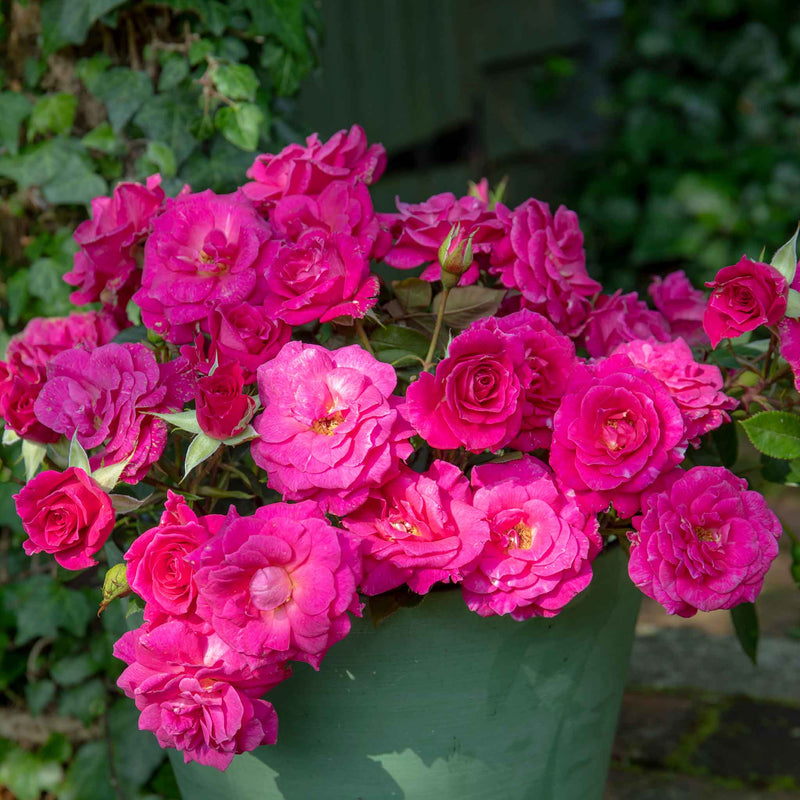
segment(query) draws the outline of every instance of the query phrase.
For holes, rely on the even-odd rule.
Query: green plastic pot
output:
[[[593,583],[556,618],[516,622],[507,618],[482,618],[466,609],[459,591],[434,591],[416,608],[403,608],[376,627],[370,619],[354,620],[351,635],[330,650],[318,673],[298,663],[292,677],[267,695],[279,713],[279,743],[236,757],[225,773],[197,764],[184,765],[181,753],[170,753],[184,800],[456,800],[593,800],[602,796],[631,648],[640,595],[627,578],[625,556],[618,548],[597,558]]]

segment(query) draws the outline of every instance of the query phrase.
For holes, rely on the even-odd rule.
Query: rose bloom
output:
[[[682,414],[689,443],[699,448],[701,437],[730,419],[727,411],[737,408],[738,400],[727,396],[722,390],[724,381],[719,368],[713,365],[696,362],[689,347],[682,338],[669,343],[638,340],[621,345],[614,352],[624,354],[636,365],[645,369],[662,382],[669,392]]]
[[[392,395],[398,378],[392,366],[382,363],[357,345],[330,351],[320,346],[291,341],[283,348],[276,358],[258,369],[258,386],[264,410],[253,422],[260,437],[252,442],[252,452],[255,463],[267,471],[269,486],[282,494],[286,500],[314,499],[337,516],[349,512],[365,500],[371,487],[383,484],[399,470],[401,462],[414,450],[408,441],[413,431],[398,411],[402,400]]]
[[[180,620],[169,620],[159,625],[147,624],[126,634],[115,644],[114,655],[128,665],[118,680],[118,685],[135,703],[140,712],[139,729],[153,731],[161,747],[172,747],[183,752],[185,764],[194,761],[223,770],[227,768],[236,754],[251,751],[262,745],[275,743],[277,739],[277,716],[271,704],[257,698],[290,674],[282,665],[270,662],[255,666],[227,646],[211,630],[189,625]]]
[[[646,495],[642,515],[632,519],[637,532],[629,534],[631,545],[629,572],[631,579],[643,593],[659,602],[669,613],[689,617],[697,612],[731,608],[742,602],[753,602],[762,588],[764,577],[778,552],[777,541],[782,531],[782,526],[761,495],[747,489],[747,482],[722,467],[695,467],[686,472],[675,470],[666,489]]]
[[[600,295],[597,299],[580,337],[590,355],[595,358],[609,355],[621,344],[639,339],[653,339],[666,343],[672,339],[667,322],[661,313],[649,309],[644,301],[639,300],[636,291],[623,295],[619,290],[613,295]]]
[[[191,342],[196,323],[204,320],[216,307],[248,301],[258,305],[265,293],[264,278],[272,250],[266,245],[271,236],[270,225],[260,218],[253,206],[239,195],[217,195],[209,191],[181,196],[168,202],[166,211],[156,219],[145,247],[142,286],[132,298],[141,309],[144,324],[172,343]]]
[[[503,285],[510,289],[518,290],[524,298],[523,306],[544,315],[561,332],[571,336],[581,328],[589,309],[589,298],[601,290],[600,284],[590,278],[586,270],[583,238],[576,213],[561,205],[553,217],[548,204],[531,198],[512,211],[501,204],[497,205],[497,215],[503,224],[506,236],[492,250],[490,273],[498,276]]]
[[[706,284],[712,290],[703,320],[703,326],[711,341],[712,347],[716,347],[722,338],[734,338],[761,325],[774,325],[782,319],[786,310],[788,288],[785,278],[773,267],[764,263],[753,261],[743,256],[737,264],[721,268],[713,281]]]
[[[666,320],[673,338],[682,338],[690,345],[708,345],[708,338],[703,330],[702,323],[706,305],[706,299],[703,292],[694,288],[683,270],[671,272],[664,278],[657,276],[653,278],[648,288],[648,293],[651,297],[656,308]]]
[[[486,516],[490,530],[490,538],[478,558],[465,568],[462,586],[465,601],[470,609],[482,616],[510,614],[517,621],[537,616],[552,617],[589,584],[592,577],[591,561],[602,548],[596,517],[580,510],[575,501],[560,492],[549,469],[537,459],[527,456],[521,460],[476,466],[472,471],[471,482],[475,489],[474,506]]]
[[[459,582],[463,567],[477,556],[487,539],[489,531],[482,513],[474,508],[469,483],[461,470],[448,462],[436,460],[425,474],[419,474],[406,467],[393,480],[373,491],[365,504],[342,520],[345,527],[361,541],[364,561],[364,576],[360,586],[367,595],[379,594],[406,583],[415,593],[426,594],[435,582]]]
[[[122,474],[122,481],[138,483],[163,451],[167,439],[166,423],[151,414],[179,411],[192,394],[189,385],[181,376],[177,362],[158,364],[151,350],[141,344],[121,344],[111,343],[90,351],[75,349],[58,354],[48,367],[48,377],[34,405],[36,416],[45,425],[71,439],[74,434],[85,449],[102,448],[102,452],[91,457],[92,469],[130,459]]]
[[[51,470],[41,472],[29,481],[14,498],[18,515],[29,538],[22,545],[28,555],[40,552],[53,554],[57,562],[66,569],[77,570],[98,564],[92,556],[103,547],[114,526],[115,518],[111,500],[95,481],[81,469],[69,467],[63,473]]]
[[[214,535],[224,520],[224,515],[209,515],[198,517],[189,507],[183,497],[168,490],[165,510],[157,526],[146,531],[136,538],[125,555],[127,566],[127,579],[130,586],[145,602],[145,619],[151,619],[158,614],[166,614],[172,617],[190,614],[194,611],[196,595],[192,566],[184,559],[191,552]]]
[[[539,314],[524,309],[503,317],[487,317],[472,324],[471,330],[487,329],[518,338],[523,344],[526,363],[530,370],[530,380],[524,387],[521,429],[518,435],[510,442],[510,446],[524,452],[540,448],[549,448],[551,442],[553,417],[561,401],[569,378],[576,363],[575,346],[569,338],[558,332],[552,324]]]
[[[294,504],[276,503],[260,507],[252,517],[239,517],[233,508],[215,536],[187,557],[195,567],[195,580],[198,591],[197,611],[229,645],[241,653],[261,659],[275,653],[282,657],[305,661],[317,669],[329,647],[346,636],[350,629],[349,612],[360,616],[361,608],[356,590],[361,574],[360,555],[349,539],[330,524],[319,507],[312,501]]]
[[[290,195],[318,196],[332,181],[340,180],[352,184],[362,183],[370,185],[379,179],[386,167],[387,159],[385,149],[381,144],[368,145],[364,129],[354,124],[349,131],[342,129],[325,142],[320,142],[316,132],[307,138],[305,147],[298,144],[290,144],[277,155],[269,154],[259,155],[246,175],[254,180],[242,187],[243,193],[266,213],[280,198]]]
[[[147,178],[145,185],[128,182],[118,184],[110,197],[96,197],[91,201],[92,219],[82,222],[75,231],[74,238],[80,248],[75,256],[73,270],[63,276],[66,283],[79,288],[70,295],[73,304],[80,305],[97,301],[123,311],[128,301],[139,285],[141,274],[137,260],[139,248],[149,233],[153,220],[162,210],[165,195],[160,186],[161,177],[157,174]]]
[[[244,382],[241,369],[237,363],[230,362],[219,365],[213,374],[198,379],[195,388],[196,415],[199,426],[206,435],[221,440],[229,439],[243,432],[249,423],[255,411],[256,405],[255,399],[243,393]]]
[[[485,450],[497,450],[509,444],[519,434],[522,422],[524,391],[531,381],[530,368],[526,362],[523,340],[500,332],[477,328],[466,330],[453,339],[448,349],[448,356],[437,364],[435,375],[424,372],[408,388],[404,412],[418,433],[433,447],[439,449],[453,449],[462,446],[475,453]]]
[[[575,491],[577,501],[582,508],[595,512],[603,510],[611,503],[622,517],[629,517],[640,509],[640,495],[663,473],[672,469],[682,460],[686,447],[686,436],[681,412],[662,383],[648,372],[636,366],[625,355],[615,355],[591,365],[578,365],[572,375],[560,407],[555,416],[550,462],[561,486]]]
[[[295,242],[284,243],[277,252],[267,274],[266,283],[268,290],[263,302],[264,310],[291,325],[299,325],[314,321],[326,322],[341,316],[361,318],[376,304],[379,287],[378,277],[370,274],[368,261],[357,240],[344,233],[329,234],[321,229],[309,229]]]
[[[478,277],[480,265],[488,266],[488,259],[494,245],[500,241],[504,232],[503,225],[485,201],[473,196],[466,196],[458,199],[451,193],[441,193],[433,196],[421,204],[410,204],[397,201],[398,213],[378,215],[382,224],[388,227],[396,242],[383,259],[390,266],[402,269],[410,269],[433,261],[420,275],[426,281],[438,281],[440,276],[440,267],[438,261],[438,250],[455,224],[460,225],[458,241],[465,241],[472,235],[472,245],[475,261],[461,277],[459,285],[474,284]]]

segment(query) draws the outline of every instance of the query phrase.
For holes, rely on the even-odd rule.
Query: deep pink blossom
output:
[[[115,518],[111,500],[95,481],[81,469],[70,467],[63,472],[48,470],[40,473],[33,478],[14,496],[16,509],[28,538],[22,545],[28,555],[40,552],[53,554],[57,562],[67,569],[75,570],[93,566],[98,562],[92,556],[102,548],[114,526]]]
[[[166,424],[150,412],[163,413],[180,410],[191,395],[189,386],[180,379],[174,363],[158,364],[152,352],[143,344],[119,344],[111,343],[90,351],[75,349],[58,354],[48,368],[48,377],[34,405],[37,418],[45,425],[71,439],[77,433],[78,440],[85,449],[102,448],[90,461],[93,469],[130,459],[121,479],[134,484],[142,479],[152,463],[158,459],[166,444]]]
[[[730,419],[727,411],[735,409],[739,402],[723,393],[723,378],[718,366],[696,362],[688,345],[682,338],[668,343],[638,340],[624,344],[617,348],[615,353],[623,353],[636,365],[645,369],[664,384],[682,414],[688,441],[695,447],[699,447],[701,437]]]
[[[199,378],[195,385],[195,398],[197,422],[203,432],[213,438],[223,440],[232,438],[243,432],[251,420],[256,408],[256,399],[243,393],[244,381],[240,365],[234,361],[221,364],[212,374]]]
[[[390,365],[379,362],[359,346],[350,346],[331,352],[322,347],[293,341],[288,343],[275,358],[258,369],[259,391],[264,410],[253,422],[259,438],[252,443],[253,458],[268,474],[269,485],[289,500],[314,499],[336,515],[347,513],[365,500],[370,488],[382,484],[398,471],[401,462],[413,452],[408,440],[414,432],[399,413],[400,399],[392,396],[398,378]]]
[[[217,307],[248,301],[258,305],[265,293],[264,277],[272,252],[268,244],[271,234],[270,225],[260,218],[254,207],[239,195],[216,195],[208,190],[201,193],[181,196],[168,202],[166,211],[156,219],[145,247],[142,285],[132,299],[141,308],[144,324],[171,342],[184,343],[191,341],[196,323],[204,320]]]
[[[387,160],[385,149],[381,144],[368,145],[364,129],[354,124],[349,131],[342,129],[325,142],[321,142],[316,133],[307,138],[305,147],[299,144],[290,144],[276,155],[268,154],[259,155],[246,175],[254,180],[241,188],[244,194],[266,212],[281,198],[290,195],[318,196],[331,182],[339,180],[353,184],[362,183],[370,185],[379,179],[386,167]]]
[[[788,286],[784,277],[773,267],[768,264],[754,261],[743,255],[737,264],[721,268],[713,281],[706,284],[712,290],[703,320],[703,326],[711,341],[712,347],[716,347],[720,340],[727,337],[734,338],[761,325],[776,325],[783,317],[786,310]]]
[[[261,658],[277,652],[287,658],[305,661],[317,668],[329,647],[347,635],[350,629],[349,612],[360,616],[361,610],[356,589],[361,575],[360,555],[349,539],[330,524],[316,503],[308,501],[295,504],[275,503],[260,507],[252,517],[239,517],[233,509],[215,536],[188,557],[196,567],[195,580],[198,590],[198,614],[209,622],[224,641],[241,653]]]
[[[602,547],[596,516],[584,513],[574,501],[558,490],[552,472],[541,462],[529,456],[517,461],[477,466],[473,470],[474,506],[486,516],[490,530],[490,537],[479,557],[465,569],[462,585],[465,600],[469,608],[482,616],[510,614],[513,619],[522,620],[537,616],[552,617],[589,584],[592,577],[591,560]]]
[[[356,319],[364,317],[367,311],[376,304],[379,287],[378,277],[370,274],[368,260],[356,239],[344,233],[330,234],[320,229],[309,229],[295,242],[285,242],[278,250],[268,272],[266,281],[267,291],[263,304],[266,311],[291,325],[299,325],[318,320],[324,322],[343,316]]]
[[[66,283],[79,288],[71,294],[70,299],[76,306],[97,301],[122,311],[141,281],[140,258],[140,246],[148,235],[154,219],[162,210],[165,195],[160,186],[161,177],[157,174],[148,177],[145,185],[127,182],[118,184],[110,197],[103,196],[92,199],[92,218],[80,224],[75,231],[74,237],[80,249],[75,256],[73,270],[64,276]]]
[[[663,278],[657,276],[653,278],[648,288],[648,293],[651,297],[656,308],[665,317],[673,338],[682,338],[690,345],[708,345],[708,338],[703,330],[702,323],[706,305],[706,299],[703,292],[693,287],[684,270],[671,272]]]
[[[468,329],[454,338],[448,349],[448,356],[437,364],[435,375],[422,371],[418,380],[409,386],[404,412],[418,433],[434,448],[445,449],[464,447],[472,452],[499,449],[509,444],[520,433],[524,404],[524,392],[531,378],[522,339],[487,329]]]
[[[641,494],[663,473],[669,471],[682,460],[686,447],[686,436],[681,412],[662,383],[648,372],[636,366],[626,356],[619,354],[590,365],[578,365],[573,372],[560,407],[555,416],[550,462],[561,485],[575,491],[579,505],[587,510],[601,511],[611,503],[624,518],[639,511]]]
[[[434,461],[427,473],[419,474],[405,467],[396,478],[371,493],[368,501],[357,510],[343,519],[344,526],[361,540],[364,559],[364,575],[361,585],[362,591],[369,595],[378,594],[406,583],[415,593],[426,594],[435,582],[459,582],[463,567],[479,554],[490,533],[482,513],[474,508],[469,483],[461,470],[448,462]]]
[[[503,225],[485,201],[473,196],[466,196],[458,199],[451,193],[441,193],[433,196],[421,204],[404,203],[397,200],[398,213],[379,215],[381,222],[389,228],[396,241],[384,258],[388,265],[407,270],[433,261],[423,272],[421,276],[424,280],[435,281],[440,278],[440,267],[438,261],[438,251],[454,225],[459,224],[459,241],[463,241],[472,236],[472,245],[475,261],[461,277],[460,285],[472,284],[477,280],[480,266],[488,266],[488,256],[504,234]]]
[[[224,515],[207,515],[198,517],[189,507],[183,497],[168,490],[165,510],[161,517],[158,525],[146,531],[135,539],[125,556],[127,564],[127,579],[130,586],[145,602],[145,619],[151,619],[158,613],[176,617],[192,613],[195,607],[196,589],[193,578],[193,569],[184,557],[210,538],[219,528],[224,520]]]
[[[523,407],[520,433],[510,442],[510,446],[522,451],[529,451],[539,448],[549,448],[552,435],[552,423],[554,414],[560,403],[569,378],[576,363],[575,347],[570,339],[556,330],[554,326],[539,314],[524,309],[504,317],[490,317],[479,320],[471,326],[472,330],[486,329],[519,339],[523,344],[526,363],[530,370],[530,379],[523,387]]]
[[[559,330],[569,335],[575,334],[583,323],[589,310],[589,299],[601,290],[601,285],[589,277],[586,270],[583,238],[576,213],[561,205],[553,216],[547,203],[530,199],[512,211],[501,204],[497,205],[497,215],[504,227],[505,236],[492,250],[490,271],[498,276],[505,287],[519,291],[524,299],[524,306],[545,316]]]
[[[689,617],[697,612],[730,608],[742,602],[753,602],[761,590],[765,574],[778,552],[777,541],[782,531],[782,526],[761,495],[747,489],[747,482],[722,467],[695,467],[684,473],[676,469],[671,486],[646,496],[642,516],[633,517],[636,533],[629,534],[631,545],[629,571],[631,578],[640,590],[660,603],[669,613]]]
[[[623,343],[639,339],[654,339],[661,342],[667,342],[672,339],[667,321],[660,312],[649,309],[644,301],[640,300],[636,292],[624,294],[618,291],[611,295],[599,295],[581,334],[581,339],[590,355],[595,358],[610,355],[616,347]]]

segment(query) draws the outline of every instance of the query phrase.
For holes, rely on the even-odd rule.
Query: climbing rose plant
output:
[[[225,769],[236,754],[277,742],[278,720],[268,694],[300,660],[316,668],[367,607],[375,619],[391,605],[371,602],[376,595],[395,592],[398,605],[448,583],[461,588],[466,606],[480,616],[553,617],[590,584],[596,559],[612,546],[626,549],[632,582],[672,613],[690,617],[699,610],[736,609],[753,602],[778,551],[781,525],[763,498],[725,466],[707,463],[737,415],[757,447],[792,470],[800,457],[800,426],[784,384],[800,371],[800,297],[795,288],[794,239],[767,264],[744,257],[711,282],[710,302],[680,271],[652,281],[652,307],[635,293],[606,292],[588,273],[576,212],[531,199],[511,209],[481,180],[461,199],[447,192],[383,215],[374,211],[369,190],[386,168],[386,153],[356,126],[323,142],[315,135],[276,154],[259,155],[237,193],[222,195],[187,188],[166,198],[156,174],[143,185],[124,183],[93,203],[94,219],[78,227],[72,301],[93,306],[62,319],[34,320],[12,340],[0,368],[0,407],[7,445],[21,439],[28,479],[15,498],[30,553],[49,552],[67,569],[87,569],[119,548],[125,561],[109,565],[102,606],[119,598],[143,613],[142,624],[119,639],[114,652],[126,665],[118,684],[141,711],[140,725],[189,760]],[[374,269],[380,260],[395,270],[417,270],[399,281],[382,279]]]

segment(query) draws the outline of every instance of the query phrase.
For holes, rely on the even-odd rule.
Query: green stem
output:
[[[423,371],[428,371],[432,365],[434,356],[443,322],[447,300],[450,292],[450,288],[444,287],[441,300],[436,319],[434,330],[431,341],[423,366]]]
[[[375,354],[371,344],[367,336],[362,323],[360,319],[355,319],[355,326],[356,332],[360,339],[363,346],[373,357]]]

